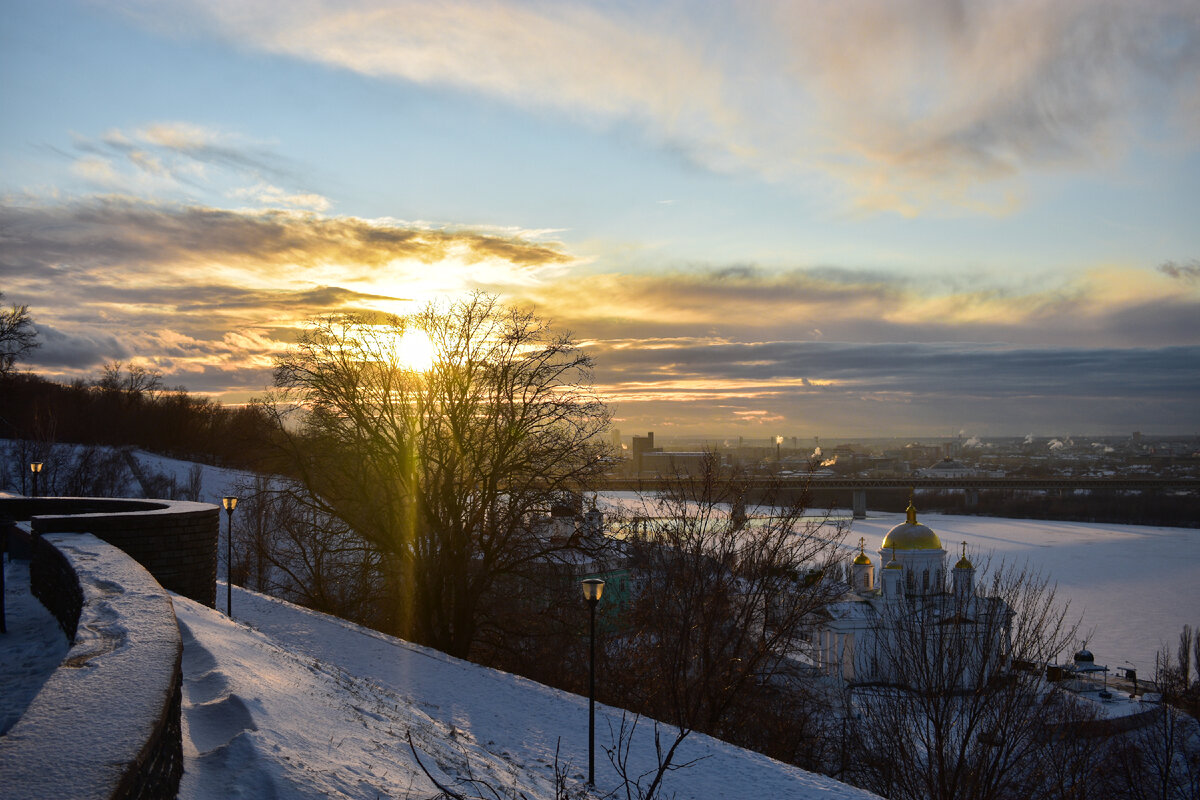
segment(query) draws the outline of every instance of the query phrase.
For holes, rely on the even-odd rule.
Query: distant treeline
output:
[[[965,492],[953,490],[925,490],[917,493],[916,502],[919,510],[958,514],[1016,518],[1179,527],[1200,527],[1196,496],[1168,491],[1142,490],[1137,491],[987,490],[978,492],[978,503],[969,506]],[[879,510],[902,512],[909,502],[907,492],[872,492],[869,507]]]
[[[49,443],[70,443],[118,446],[131,445],[164,455],[227,467],[250,469],[261,468],[270,428],[262,412],[252,406],[226,406],[180,389],[164,389],[159,374],[134,366],[110,364],[99,379],[62,384],[33,374],[11,374],[0,377],[0,438]]]
[[[981,490],[977,502],[969,505],[966,492],[959,490],[917,490],[915,501],[918,511],[998,517],[1178,527],[1200,527],[1200,519],[1196,512],[1198,499],[1194,493],[1150,490],[1070,490]],[[868,493],[869,510],[903,513],[909,502],[909,490],[870,489]],[[809,508],[848,511],[852,506],[852,492],[848,490],[829,490],[813,489],[808,494]]]

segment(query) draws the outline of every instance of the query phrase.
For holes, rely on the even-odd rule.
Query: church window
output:
[[[928,591],[930,585],[930,581],[929,570],[927,569],[923,571],[922,580],[922,587],[923,591]]]

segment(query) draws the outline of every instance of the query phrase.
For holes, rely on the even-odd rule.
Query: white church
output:
[[[952,622],[957,635],[1006,640],[985,648],[985,642],[977,642],[980,653],[1005,653],[1011,610],[1001,600],[978,595],[975,585],[975,567],[966,555],[964,542],[962,555],[952,569],[948,586],[945,571],[947,553],[935,531],[917,521],[915,508],[910,500],[906,521],[892,528],[885,536],[877,552],[883,567],[877,582],[873,560],[866,554],[863,539],[852,565],[849,590],[838,601],[826,607],[815,622],[813,660],[824,673],[854,684],[889,684],[897,681],[893,656],[897,628],[926,626],[925,631]]]

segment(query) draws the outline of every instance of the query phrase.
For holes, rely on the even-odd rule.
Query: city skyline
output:
[[[132,359],[163,372],[165,382],[239,403],[268,389],[272,362],[308,316],[354,310],[401,313],[472,290],[493,292],[572,331],[597,360],[596,382],[622,430],[675,435],[937,435],[1195,433],[1200,418],[1200,18],[1185,0],[988,3],[727,4],[441,3],[396,2],[40,4],[21,0],[5,9],[0,85],[0,291],[31,308],[43,342],[27,366],[63,380],[97,374],[105,361]]]

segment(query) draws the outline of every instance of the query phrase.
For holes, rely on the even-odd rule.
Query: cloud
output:
[[[80,273],[92,273],[95,267],[216,263],[245,265],[256,270],[269,270],[283,266],[306,267],[334,263],[353,269],[375,269],[402,259],[427,264],[454,258],[468,264],[500,259],[522,267],[570,263],[571,257],[555,246],[475,231],[423,228],[395,221],[326,216],[306,211],[240,211],[201,206],[164,205],[124,197],[105,197],[58,204],[0,205],[0,225],[6,232],[5,250],[0,255],[0,271],[14,271],[40,265],[59,265]]]
[[[616,405],[624,426],[653,429],[667,419],[680,429],[712,433],[735,430],[757,420],[769,420],[775,431],[855,435],[944,433],[948,426],[967,426],[991,434],[1010,433],[1023,425],[1060,430],[1064,424],[1102,432],[1125,431],[1131,420],[1150,419],[1163,430],[1192,430],[1200,419],[1193,400],[1200,392],[1200,346],[1152,348],[1008,348],[1000,345],[800,342],[732,343],[696,340],[655,347],[593,345],[600,387]]]
[[[165,121],[153,123],[129,131],[110,129],[97,143],[76,135],[76,145],[80,149],[123,154],[153,172],[166,172],[162,159],[175,157],[184,171],[196,172],[196,164],[213,165],[253,174],[266,174],[281,178],[294,178],[294,167],[263,144],[250,141],[237,134],[184,121]]]
[[[1005,212],[1021,202],[1023,174],[1035,169],[1067,169],[1116,159],[1136,137],[1154,134],[1143,114],[1176,120],[1175,134],[1194,146],[1200,94],[1191,78],[1200,70],[1200,21],[1190,0],[1023,0],[975,3],[877,0],[846,4],[801,0],[746,4],[606,4],[479,1],[383,0],[236,3],[184,1],[165,4],[143,2],[130,11],[149,25],[174,31],[199,29],[248,47],[383,78],[478,92],[523,107],[561,112],[593,125],[638,124],[646,136],[710,169],[754,173],[782,181],[829,177],[860,207],[918,213],[931,207]]]
[[[276,154],[268,144],[254,141],[235,133],[182,121],[166,121],[129,129],[110,129],[98,137],[89,137],[77,133],[72,135],[74,154],[51,148],[56,154],[72,159],[71,172],[92,186],[112,192],[150,197],[196,200],[196,196],[211,191],[262,206],[328,211],[332,204],[322,195],[303,188],[281,188],[280,183],[293,187],[303,186],[305,170]]]
[[[108,361],[128,359],[132,354],[116,335],[91,332],[70,333],[46,323],[39,322],[35,325],[40,346],[29,361],[39,367],[65,368],[87,370]]]
[[[1168,261],[1159,265],[1158,269],[1161,273],[1180,280],[1187,283],[1194,284],[1200,281],[1200,260],[1193,260],[1186,264],[1179,264],[1175,262]]]
[[[231,197],[251,200],[261,205],[305,209],[320,212],[328,211],[332,204],[327,198],[315,193],[287,193],[284,189],[268,184],[260,183],[253,186],[233,190],[230,194]]]
[[[1148,427],[1130,420],[1152,420],[1168,429],[1194,429],[1200,422],[1194,401],[1200,390],[1200,292],[1183,269],[1110,268],[1011,285],[982,285],[962,275],[917,279],[892,273],[825,266],[770,271],[754,264],[695,265],[631,274],[611,273],[531,234],[276,210],[234,210],[103,197],[64,201],[0,205],[0,279],[12,301],[31,304],[45,343],[29,363],[62,378],[93,374],[105,360],[137,356],[193,390],[260,392],[269,382],[272,357],[291,344],[304,318],[336,311],[403,312],[430,296],[483,287],[501,291],[508,302],[533,304],[559,328],[572,329],[597,359],[596,382],[617,405],[624,425],[712,431],[714,425],[828,432],[968,429],[982,435],[1032,429],[1064,430],[1064,420],[1092,420],[1069,428],[1090,433]]]
[[[35,367],[67,379],[93,373],[104,361],[137,355],[164,372],[169,382],[216,386],[225,372],[233,382],[269,374],[271,358],[291,343],[306,318],[339,312],[396,313],[418,306],[432,293],[465,291],[475,284],[477,274],[527,273],[570,264],[573,258],[557,246],[494,230],[434,228],[396,221],[327,216],[307,211],[258,211],[161,204],[122,197],[99,197],[55,203],[0,204],[0,230],[4,230],[4,246],[0,251],[0,280],[8,294],[33,308],[44,345],[29,362]]]
[[[955,274],[917,279],[899,274],[828,267],[768,270],[746,265],[688,267],[636,274],[575,272],[560,280],[507,290],[517,298],[533,304],[585,338],[649,340],[699,335],[736,341],[779,339],[878,342],[915,341],[1001,341],[1015,345],[1146,346],[1200,343],[1200,291],[1181,287],[1167,275],[1136,268],[1097,270],[1083,273],[1042,275],[1021,285],[965,280]]]

